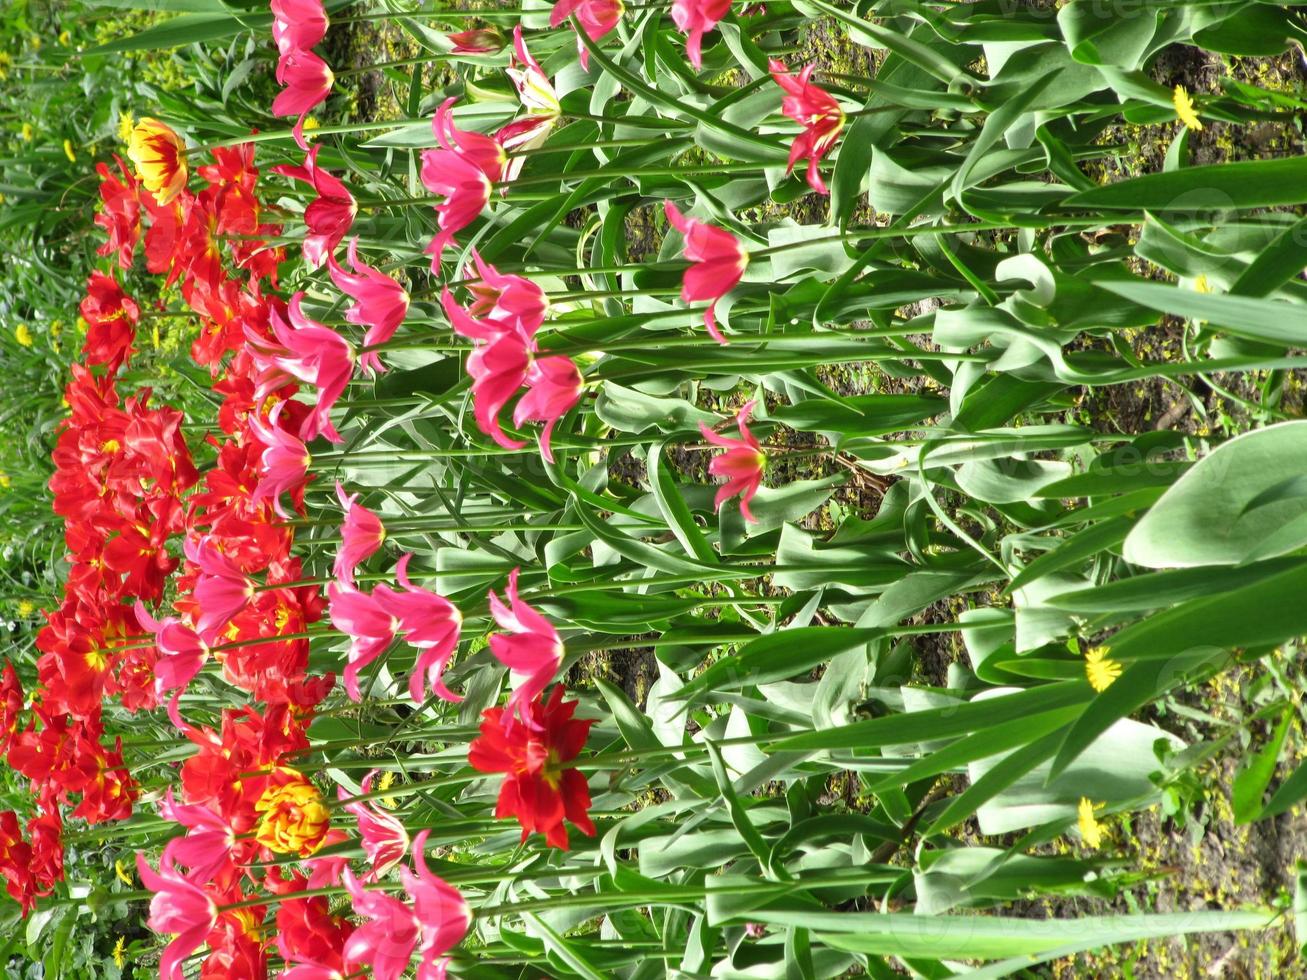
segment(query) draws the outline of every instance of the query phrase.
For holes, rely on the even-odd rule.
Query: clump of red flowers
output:
[[[496,818],[515,817],[521,825],[523,841],[533,832],[542,832],[548,845],[567,850],[570,842],[564,819],[589,837],[596,833],[588,812],[591,802],[586,777],[570,764],[581,753],[593,721],[574,718],[577,701],[564,701],[564,688],[556,685],[547,700],[537,698],[528,704],[519,722],[504,708],[485,709],[479,737],[471,745],[468,762],[480,772],[504,774],[495,811]]]

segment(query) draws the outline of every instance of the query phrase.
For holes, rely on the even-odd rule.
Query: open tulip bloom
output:
[[[748,255],[736,237],[723,229],[684,215],[672,201],[665,201],[664,210],[669,223],[684,237],[684,257],[692,264],[684,273],[681,298],[684,302],[710,301],[704,313],[704,323],[711,337],[722,345],[729,343],[718,328],[715,313],[717,303],[739,283],[748,264]]]
[[[534,980],[547,976],[620,978],[1070,975],[1122,960],[1089,949],[1119,942],[1141,976],[1191,975],[1217,940],[1229,973],[1292,977],[1306,887],[1286,835],[1263,862],[1192,862],[1184,829],[1199,798],[1231,797],[1202,830],[1231,855],[1306,802],[1307,603],[1307,352],[1301,4],[1166,0],[1156,18],[1106,15],[1087,3],[882,5],[830,0],[565,0],[434,5],[313,0],[12,0],[0,20],[0,240],[8,260],[0,313],[0,612],[8,637],[0,668],[0,864],[7,975],[229,980]],[[184,16],[108,18],[101,7],[156,8]]]

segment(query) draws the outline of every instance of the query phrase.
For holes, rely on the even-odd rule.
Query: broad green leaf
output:
[[[1245,160],[1144,175],[1075,194],[1061,202],[1065,207],[1092,210],[1097,208],[1192,212],[1218,211],[1239,208],[1269,207],[1307,203],[1307,157],[1290,155],[1256,160]]]
[[[1153,568],[1240,564],[1252,557],[1269,558],[1291,551],[1307,543],[1307,530],[1293,522],[1307,512],[1307,492],[1293,492],[1269,501],[1262,495],[1302,474],[1301,461],[1307,457],[1307,421],[1294,421],[1243,434],[1219,446],[1185,474],[1154,504],[1125,539],[1123,555],[1132,563]]]

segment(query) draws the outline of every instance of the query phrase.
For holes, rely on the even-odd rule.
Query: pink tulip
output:
[[[404,858],[410,843],[408,833],[402,822],[373,802],[345,802],[352,798],[342,787],[337,787],[338,796],[344,810],[356,817],[363,848],[372,867],[371,871],[364,877],[364,881],[375,881],[380,879],[395,865]],[[376,769],[367,774],[362,782],[362,795],[369,794]]]
[[[300,963],[283,970],[278,976],[278,980],[345,980],[344,975],[334,968],[323,966],[319,964]]]
[[[432,272],[438,272],[441,255],[457,233],[474,221],[489,201],[494,182],[501,179],[506,158],[502,147],[493,139],[482,134],[460,130],[454,124],[452,114],[454,99],[450,98],[441,105],[433,117],[432,126],[439,148],[423,150],[420,176],[423,184],[431,193],[444,196],[446,200],[435,208],[440,230],[426,250],[432,257]]]
[[[583,390],[582,378],[574,363],[565,356],[555,355],[533,360],[524,380],[528,390],[519,400],[513,414],[514,425],[520,428],[525,421],[532,420],[547,423],[541,435],[542,456],[551,464],[554,460],[550,446],[552,431],[558,420],[577,404]]]
[[[318,196],[306,208],[303,216],[306,232],[302,248],[305,261],[313,268],[319,268],[349,231],[358,213],[357,203],[344,183],[316,164],[321,145],[315,145],[306,155],[302,166],[283,165],[273,166],[273,172],[310,185]]]
[[[352,345],[334,330],[307,317],[302,310],[303,291],[292,296],[289,306],[289,325],[274,306],[270,311],[270,319],[274,335],[286,350],[286,354],[273,359],[275,364],[292,376],[318,388],[318,399],[312,413],[306,416],[300,432],[301,438],[307,440],[321,434],[334,443],[343,442],[342,438],[330,421],[330,410],[343,393],[353,375],[358,356]]]
[[[306,484],[311,456],[303,440],[278,425],[278,419],[285,404],[284,400],[275,405],[266,424],[261,420],[258,412],[251,412],[248,417],[249,428],[264,447],[260,457],[260,479],[251,496],[254,503],[270,498],[276,513],[288,521],[291,517],[281,505],[281,496],[284,492],[293,494]]]
[[[272,33],[280,54],[284,56],[297,49],[309,50],[323,40],[329,22],[321,0],[271,0],[270,6],[273,17]]]
[[[792,172],[797,160],[808,158],[807,180],[811,188],[819,194],[828,195],[828,190],[820,175],[819,162],[834,147],[845,124],[845,115],[839,104],[829,93],[809,81],[817,65],[811,64],[802,69],[798,76],[789,74],[783,62],[771,59],[768,64],[773,78],[786,94],[782,101],[782,113],[804,127],[804,132],[795,139],[791,148],[787,173]]]
[[[452,44],[451,53],[485,54],[499,52],[504,46],[504,38],[497,29],[490,27],[466,30],[462,32],[447,34],[447,38]]]
[[[310,889],[339,887],[344,870],[349,866],[349,858],[341,854],[319,854],[304,861],[310,872],[306,885]],[[347,842],[349,837],[343,830],[331,829],[324,835],[322,845],[324,849]]]
[[[517,584],[519,568],[510,573],[505,593],[510,605],[505,605],[492,589],[488,595],[491,613],[498,626],[509,633],[493,633],[488,640],[492,654],[507,667],[518,685],[509,697],[507,718],[515,712],[525,722],[530,723],[531,715],[527,706],[540,695],[556,674],[561,664],[564,653],[563,643],[552,624],[518,597]]]
[[[174,838],[164,847],[164,857],[170,864],[179,863],[190,869],[188,877],[195,885],[209,884],[221,871],[233,869],[232,850],[237,842],[235,832],[227,821],[205,806],[176,803],[170,787],[160,807],[160,813],[164,818],[187,828],[187,833],[182,837]]]
[[[492,264],[484,262],[478,252],[473,248],[472,255],[480,280],[467,286],[475,300],[466,312],[472,317],[485,317],[497,323],[496,331],[506,328],[516,329],[529,339],[533,337],[543,323],[549,307],[548,297],[537,283],[518,275],[500,273]],[[475,337],[471,332],[464,336]]]
[[[138,852],[136,858],[138,874],[144,887],[154,893],[150,906],[148,925],[155,933],[176,935],[160,955],[159,972],[161,980],[184,980],[183,962],[202,945],[217,922],[218,909],[206,891],[180,874],[167,854],[161,857],[158,874],[147,864],[142,854]]]
[[[275,98],[272,107],[272,113],[277,116],[299,116],[292,131],[297,144],[303,149],[307,149],[307,143],[303,133],[305,118],[311,110],[327,99],[334,83],[334,75],[328,64],[309,50],[295,47],[279,57],[276,73],[277,81],[285,87]]]
[[[748,522],[757,522],[748,506],[761,484],[766,458],[758,441],[747,427],[747,421],[755,405],[751,399],[737,414],[737,423],[741,438],[737,439],[721,435],[700,422],[701,433],[709,443],[727,449],[709,463],[709,471],[712,475],[724,478],[728,481],[718,489],[713,506],[718,508],[728,499],[739,493],[741,513]]]
[[[555,29],[574,14],[590,41],[599,41],[616,27],[624,12],[623,0],[558,0],[553,7],[549,25]],[[579,60],[582,68],[588,70],[589,51],[578,37]]]
[[[735,236],[726,231],[696,219],[687,217],[670,201],[665,201],[665,212],[669,222],[684,236],[684,257],[692,263],[684,275],[681,296],[683,302],[711,300],[704,314],[704,321],[710,335],[722,345],[729,343],[716,326],[715,309],[717,302],[738,284],[748,263],[748,255]]]
[[[419,949],[421,960],[417,973],[418,980],[445,980],[447,965],[446,953],[460,943],[466,935],[471,921],[471,911],[466,901],[456,889],[429,870],[424,854],[429,831],[423,830],[413,840],[413,863],[417,874],[404,867],[400,873],[402,884],[412,900],[415,918],[421,929]]]
[[[522,37],[521,25],[516,25],[514,32],[514,45],[507,72],[514,84],[522,107],[526,113],[525,117],[509,123],[495,133],[495,139],[509,155],[502,178],[507,182],[515,179],[525,161],[524,151],[536,148],[544,144],[561,115],[561,105],[551,82],[539,64],[529,53]]]
[[[333,575],[346,585],[354,586],[353,572],[355,568],[379,549],[384,541],[386,533],[382,523],[375,513],[357,503],[358,493],[346,497],[341,485],[338,481],[336,485],[337,497],[346,515],[342,527],[342,542],[333,565]]]
[[[200,610],[194,629],[204,643],[212,644],[224,627],[251,601],[255,594],[254,582],[227,556],[222,553],[210,535],[204,535],[198,538],[187,537],[183,544],[184,556],[200,570],[192,593]]]
[[[368,327],[362,343],[367,348],[388,342],[407,315],[410,299],[408,292],[393,279],[359,260],[357,254],[357,237],[350,242],[347,254],[353,273],[347,273],[336,261],[333,254],[328,251],[327,260],[329,272],[335,285],[355,301],[346,312],[346,321]],[[385,369],[376,351],[366,351],[360,358],[360,365],[373,373],[382,373]]]
[[[688,33],[686,50],[689,59],[696,69],[702,69],[701,46],[703,34],[711,30],[730,12],[730,0],[674,0],[671,12],[672,20],[678,29]]]
[[[159,699],[172,690],[184,691],[194,677],[199,673],[210,654],[209,648],[193,630],[173,616],[158,622],[151,616],[142,602],[138,601],[135,606],[135,615],[141,627],[154,634],[159,656],[154,666],[155,692]]]
[[[343,876],[344,884],[351,897],[354,913],[367,920],[353,931],[345,943],[343,957],[346,972],[350,974],[370,966],[374,980],[397,980],[406,970],[413,952],[422,936],[421,926],[412,909],[403,902],[382,892],[365,890],[351,870],[345,869]]]
[[[467,372],[472,379],[473,413],[479,429],[504,448],[515,449],[522,448],[526,443],[511,438],[504,433],[499,422],[499,414],[525,381],[531,360],[529,345],[519,332],[510,329],[470,352],[467,361]]]
[[[463,699],[449,691],[442,679],[443,671],[457,649],[462,623],[461,613],[447,599],[411,583],[406,571],[411,554],[405,554],[396,568],[396,577],[404,591],[399,593],[385,586],[378,586],[374,595],[381,608],[399,623],[398,630],[406,642],[421,651],[410,677],[410,696],[419,703],[425,699],[423,679],[434,694],[447,701],[458,702]]]
[[[362,592],[349,585],[331,583],[328,587],[329,615],[334,627],[349,636],[351,641],[344,673],[344,686],[351,700],[360,701],[358,678],[359,672],[383,653],[393,640],[399,623],[384,610],[374,596]]]

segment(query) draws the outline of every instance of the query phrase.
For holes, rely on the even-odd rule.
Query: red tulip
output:
[[[78,309],[89,326],[83,348],[83,356],[87,364],[106,364],[111,373],[133,354],[132,345],[140,315],[138,304],[125,294],[113,276],[95,270],[88,279],[87,292]]]
[[[346,515],[341,529],[342,541],[333,565],[333,575],[346,585],[354,585],[353,573],[355,568],[379,549],[385,538],[385,529],[376,514],[357,503],[358,493],[346,498],[341,484],[336,482],[337,497]]]
[[[819,194],[828,195],[828,190],[820,175],[819,162],[834,147],[845,124],[845,114],[839,104],[829,93],[810,82],[810,78],[816,67],[815,63],[808,65],[796,76],[788,73],[784,64],[776,59],[770,59],[769,64],[772,76],[785,93],[782,103],[783,114],[803,126],[805,130],[792,143],[787,173],[792,172],[797,160],[808,159],[807,180],[811,188]]]
[[[329,96],[334,82],[333,72],[327,64],[310,50],[293,48],[279,57],[276,73],[277,81],[285,87],[275,98],[272,107],[272,114],[279,116],[298,115],[293,132],[296,141],[301,148],[307,149],[307,143],[303,135],[303,127],[306,115]]]
[[[94,222],[105,230],[106,240],[96,253],[102,256],[117,255],[119,266],[125,270],[130,269],[141,229],[139,188],[136,180],[119,156],[113,156],[123,179],[120,183],[104,162],[97,163],[96,168],[101,178],[99,192],[103,205]]]
[[[288,879],[270,872],[265,879],[266,887],[283,898],[276,906],[276,947],[283,960],[297,965],[286,970],[280,975],[280,980],[343,980],[343,947],[354,927],[346,918],[331,914],[329,900],[324,896],[295,897],[309,885],[302,875],[294,874]]]
[[[719,488],[714,501],[714,507],[719,507],[728,499],[738,494],[740,498],[740,510],[746,521],[757,522],[748,506],[761,484],[766,458],[758,441],[747,427],[747,421],[756,403],[751,399],[737,414],[737,423],[741,438],[736,439],[718,434],[701,422],[700,429],[705,439],[712,444],[725,448],[726,452],[713,459],[709,465],[709,471],[712,475],[725,478],[727,482]]]
[[[446,701],[457,702],[463,699],[449,691],[442,679],[443,671],[457,649],[462,622],[460,611],[443,597],[413,584],[405,573],[412,554],[404,554],[396,569],[396,577],[404,591],[399,592],[380,584],[374,592],[374,599],[398,626],[396,631],[403,635],[405,641],[420,651],[410,678],[410,694],[414,701],[421,703],[425,698],[425,687]]]
[[[24,697],[21,683],[11,662],[6,661],[0,672],[0,755],[7,755],[18,727],[20,715],[24,706]]]
[[[702,36],[726,16],[730,9],[730,0],[674,0],[671,11],[672,20],[678,29],[688,33],[686,50],[690,60],[696,69],[702,68],[701,53]]]
[[[716,326],[715,309],[717,302],[738,284],[748,263],[748,255],[735,236],[726,231],[696,219],[687,217],[671,201],[665,201],[665,212],[669,221],[684,237],[684,255],[692,264],[684,274],[681,297],[684,302],[707,300],[711,301],[704,314],[704,323],[710,335],[722,345],[729,343]]]
[[[506,774],[497,800],[496,817],[516,816],[522,827],[522,840],[535,831],[544,832],[547,845],[568,849],[568,833],[563,820],[568,820],[589,837],[596,832],[588,813],[591,801],[585,775],[567,764],[577,757],[585,744],[592,721],[572,718],[578,702],[563,702],[564,688],[556,685],[547,701],[533,700],[526,706],[525,725],[511,725],[507,707],[485,709],[479,737],[469,746],[469,765],[481,772]]]
[[[550,26],[555,29],[574,14],[590,41],[598,41],[614,29],[624,13],[624,5],[621,0],[557,0],[551,13]],[[580,63],[583,69],[588,69],[589,51],[578,37],[578,48]]]
[[[184,980],[183,962],[200,946],[217,923],[218,909],[204,889],[194,884],[178,872],[167,854],[162,857],[158,874],[147,864],[143,855],[137,852],[137,868],[142,884],[154,894],[150,904],[149,927],[158,934],[177,934],[160,956],[159,969],[161,980]]]
[[[505,605],[492,589],[488,595],[491,613],[498,627],[509,632],[492,634],[488,640],[492,654],[505,665],[519,682],[506,704],[510,715],[515,713],[524,721],[529,721],[528,704],[536,699],[557,673],[564,654],[563,644],[554,626],[518,596],[517,585],[519,569],[515,568],[510,574],[505,592],[509,605]]]
[[[552,431],[558,420],[577,404],[583,390],[582,378],[574,363],[566,356],[555,355],[533,360],[524,379],[528,389],[515,406],[513,417],[514,425],[520,428],[525,421],[534,420],[546,423],[541,435],[542,456],[551,464],[554,460],[550,444]]]
[[[375,802],[348,802],[352,797],[343,788],[338,786],[337,793],[343,809],[357,819],[363,849],[372,867],[363,880],[368,881],[379,880],[395,865],[404,858],[410,843],[408,833],[402,822],[392,814],[377,806]],[[362,782],[362,795],[369,795],[376,769],[367,774]]]
[[[363,346],[372,347],[388,342],[407,315],[410,299],[408,292],[393,279],[359,260],[357,254],[357,238],[353,238],[348,248],[348,259],[353,272],[348,274],[336,261],[331,251],[327,252],[327,262],[330,275],[336,286],[355,301],[346,312],[346,321],[368,327],[363,340]],[[367,351],[360,356],[360,365],[374,373],[381,373],[385,370],[377,351]]]
[[[0,812],[0,870],[4,876],[6,893],[19,903],[22,914],[26,916],[34,907],[37,899],[50,893],[42,890],[33,869],[33,846],[23,839],[17,815],[12,811]]]
[[[318,195],[305,209],[303,218],[307,233],[302,244],[305,261],[313,268],[319,268],[349,231],[358,213],[357,203],[344,183],[317,165],[317,157],[321,147],[316,145],[306,154],[303,166],[280,165],[273,167],[273,172],[309,184]]]
[[[456,889],[428,869],[424,853],[429,831],[424,829],[414,838],[412,850],[415,873],[406,868],[401,869],[400,876],[405,890],[413,902],[414,916],[420,927],[421,937],[418,947],[421,959],[417,972],[418,980],[445,980],[447,964],[446,953],[461,942],[467,933],[471,918],[471,911],[466,901]]]

